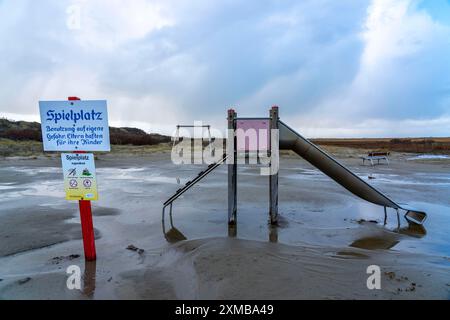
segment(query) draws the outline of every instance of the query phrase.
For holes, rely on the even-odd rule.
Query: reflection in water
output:
[[[417,238],[423,238],[427,233],[425,227],[414,223],[409,223],[408,226],[401,228],[398,226],[395,230],[395,232],[383,232],[379,235],[367,236],[354,241],[348,246],[358,248],[372,250],[382,249],[387,250],[391,249],[397,245],[401,240],[403,235],[405,235]],[[163,233],[166,240],[170,243],[175,243],[180,241],[187,240],[187,237],[179,230],[174,226],[173,222],[172,209],[169,212],[169,217],[170,229],[166,232],[165,224],[165,220],[163,215],[162,225]],[[287,221],[282,219],[280,224],[276,226],[268,224],[268,237],[270,242],[275,243],[279,241],[278,229],[287,227]],[[228,225],[228,236],[233,238],[237,237],[237,224]],[[385,226],[386,222],[387,213],[385,210]],[[396,216],[399,220],[399,215]],[[386,231],[388,229],[382,229]]]
[[[356,240],[352,243],[349,245],[352,247],[366,249],[371,250],[382,249],[386,249],[384,250],[390,249],[399,243],[399,240],[395,238],[387,236],[382,236],[384,237],[366,237]]]
[[[269,241],[273,243],[277,243],[278,241],[278,227],[269,224],[269,228],[268,226],[269,232]]]
[[[165,237],[166,240],[170,243],[174,243],[188,239],[182,234],[183,233],[176,228],[175,228],[173,223],[172,208],[170,208],[169,216],[169,220],[171,228],[166,232],[164,215],[163,214],[162,225],[163,233]]]
[[[398,229],[397,230],[398,233],[384,233],[380,236],[365,237],[360,239],[355,240],[355,241],[349,245],[353,247],[371,250],[382,249],[387,250],[392,248],[398,244],[401,239],[401,235],[405,235],[420,238],[424,237],[426,234],[426,230],[423,225],[419,225],[411,223],[406,227]]]
[[[408,226],[408,227],[401,228],[397,231],[402,234],[403,234],[417,238],[421,238],[425,236],[428,233],[423,225],[419,225],[414,223],[410,223]]]
[[[169,212],[169,217],[170,229],[166,232],[165,223],[165,219],[162,220],[162,228],[165,239],[170,243],[175,243],[180,241],[187,240],[187,237],[178,229],[174,226],[173,221],[172,212]],[[273,243],[278,243],[278,226],[270,225],[269,223],[268,229],[269,237],[269,241]],[[234,238],[237,237],[237,224],[228,224],[228,237]]]
[[[172,226],[173,227],[164,234],[166,239],[169,243],[174,243],[188,239],[178,230],[178,229]]]
[[[83,292],[86,296],[91,298],[93,295],[95,291],[96,285],[96,261],[85,261],[85,268],[83,278]]]
[[[228,236],[233,238],[237,236],[237,225],[236,223],[234,224],[228,224]]]

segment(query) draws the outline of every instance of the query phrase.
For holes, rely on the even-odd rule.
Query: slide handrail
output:
[[[197,183],[218,167],[225,162],[228,157],[228,155],[224,153],[221,159],[213,164],[209,165],[207,169],[201,172],[192,180],[185,184],[185,186],[177,190],[175,194],[170,197],[163,205],[162,214],[162,225],[164,234],[166,234],[165,229],[165,211],[168,206],[170,206],[169,214],[170,218],[170,223],[173,229],[172,208],[173,202],[179,198],[183,194],[191,188]]]
[[[218,161],[210,165],[209,165],[207,169],[201,172],[192,180],[186,183],[184,187],[181,188],[173,195],[166,201],[164,203],[164,208],[171,204],[183,194],[209,174],[211,172],[221,165],[228,158],[228,154],[223,154],[222,158]]]

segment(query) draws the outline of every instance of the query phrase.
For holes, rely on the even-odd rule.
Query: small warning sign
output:
[[[64,184],[67,200],[98,200],[97,182],[96,181],[94,156],[93,154],[61,153],[62,167],[64,175]]]

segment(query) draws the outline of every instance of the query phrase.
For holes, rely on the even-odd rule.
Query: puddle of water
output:
[[[171,177],[162,175],[157,172],[152,172],[147,168],[129,168],[125,169],[111,168],[101,168],[96,170],[99,181],[104,180],[102,181],[127,180],[133,180],[133,183],[148,182],[157,183],[174,184],[178,184],[176,177]],[[179,179],[180,185],[188,181],[187,179]]]
[[[397,231],[397,218],[394,210],[388,210],[388,224],[383,226],[384,215],[382,207],[362,202],[358,202],[347,207],[329,208],[321,212],[307,210],[300,208],[289,209],[289,204],[280,204],[281,219],[283,219],[282,227],[272,228],[267,224],[268,216],[266,208],[258,206],[240,205],[238,212],[238,224],[235,231],[235,236],[244,239],[277,242],[292,245],[301,245],[306,244],[343,247],[352,247],[371,250],[390,250],[437,255],[450,257],[449,237],[447,231],[450,224],[450,207],[423,203],[410,203],[410,205],[427,212],[428,218],[424,227],[409,225],[401,214],[401,228]],[[173,217],[178,232],[188,239],[202,238],[220,236],[227,236],[226,219],[226,209],[215,210],[201,209],[194,210],[175,206]]]
[[[450,186],[450,181],[445,181],[448,180],[444,178],[442,179],[437,178],[436,180],[429,181],[431,177],[427,177],[427,180],[418,181],[413,179],[408,179],[403,177],[398,179],[389,179],[382,176],[378,175],[378,178],[375,174],[375,179],[371,180],[371,183],[382,183],[396,185],[414,185],[421,186],[419,185],[428,186]]]
[[[431,155],[423,154],[425,155],[420,155],[408,158],[406,159],[409,160],[425,160],[442,159],[450,159],[450,156],[446,155]]]
[[[340,251],[338,252],[331,252],[327,253],[327,255],[335,258],[346,259],[365,259],[369,258],[368,256],[361,253],[348,251]]]
[[[62,169],[59,167],[9,167],[4,169],[8,171],[13,171],[20,172],[20,174],[32,175],[45,174],[61,174],[62,176]]]
[[[396,233],[396,218],[394,210],[390,210],[388,224],[385,228],[382,224],[384,216],[383,208],[348,196],[345,192],[341,194],[330,189],[325,193],[318,194],[315,199],[280,201],[281,226],[277,228],[268,227],[267,194],[263,194],[247,202],[240,200],[238,207],[238,224],[233,233],[236,237],[254,240],[278,242],[293,245],[309,244],[342,247],[407,251],[450,256],[450,239],[448,232],[450,225],[450,205],[426,203],[408,203],[413,207],[427,212],[429,217],[425,224],[425,230],[410,230],[402,216],[402,228]],[[143,218],[155,224],[160,223],[162,204],[176,189],[177,175],[184,175],[180,179],[180,186],[199,172],[201,168],[191,167],[182,171],[166,170],[145,167],[121,169],[115,168],[102,168],[97,170],[101,197],[99,205],[121,209],[125,213],[116,218],[121,222],[132,225]],[[174,229],[167,228],[169,235],[160,234],[161,240],[167,237],[173,241],[179,241],[185,238],[190,239],[223,236],[228,237],[226,187],[226,169],[219,170],[200,183],[196,191],[188,194],[174,204]],[[26,190],[2,193],[1,200],[18,199],[33,196],[45,198],[45,202],[50,206],[63,203],[64,193],[61,175],[60,180],[41,180],[34,178],[18,185]],[[438,179],[439,174],[429,175],[436,180],[421,181],[426,173],[415,173],[407,177],[391,174],[377,174],[373,182],[405,184],[414,183],[423,185],[427,188],[446,186],[450,184]],[[282,178],[313,180],[318,181],[310,188],[317,188],[318,192],[330,186],[326,176],[314,169],[289,168],[281,173]],[[239,198],[256,192],[248,186],[261,187],[259,170],[246,170],[247,176],[239,184]],[[52,173],[58,178],[55,168],[37,168],[29,169],[17,168],[16,174],[35,172]],[[301,191],[294,186],[286,185],[283,190],[296,193]],[[0,190],[8,190],[13,187],[7,183],[0,185]],[[357,223],[362,220],[375,220],[379,223]],[[16,169],[7,168],[8,172]],[[299,188],[306,188],[304,184]],[[448,179],[447,175],[441,178]]]

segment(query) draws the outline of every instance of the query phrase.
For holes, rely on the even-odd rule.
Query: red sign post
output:
[[[92,261],[96,260],[95,236],[94,233],[92,214],[91,205],[91,201],[85,200],[79,200],[79,206],[81,223],[82,229],[83,241],[85,256],[86,261]],[[78,100],[82,100],[77,97],[69,97],[68,100],[71,101]],[[86,153],[83,151],[77,151],[74,153]]]

